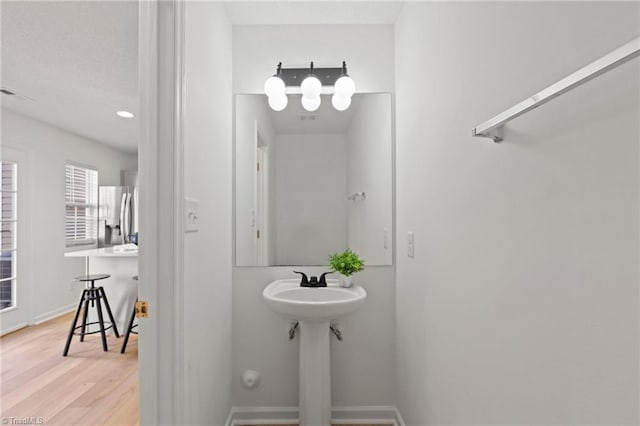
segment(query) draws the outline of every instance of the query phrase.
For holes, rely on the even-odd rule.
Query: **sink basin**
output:
[[[300,287],[300,278],[276,280],[264,288],[263,295],[266,304],[274,311],[290,319],[298,320],[300,332],[299,385],[299,416],[298,423],[302,426],[331,426],[331,385],[330,362],[330,321],[354,312],[364,303],[368,293],[361,286],[355,285],[349,288],[339,287],[338,280],[332,279],[327,280],[327,287],[312,288],[308,287]]]
[[[272,310],[292,319],[311,321],[329,321],[354,312],[363,304],[367,296],[366,291],[362,287],[355,285],[349,288],[340,287],[336,279],[327,279],[327,287],[312,288],[308,287],[300,287],[300,280],[295,278],[274,281],[264,289],[263,294],[266,303]]]

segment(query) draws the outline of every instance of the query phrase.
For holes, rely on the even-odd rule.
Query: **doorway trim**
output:
[[[183,303],[183,234],[182,207],[184,177],[183,170],[183,109],[184,66],[183,55],[184,3],[180,1],[150,1],[139,1],[139,113],[140,137],[139,141],[140,211],[139,298],[149,302],[149,317],[140,321],[139,356],[139,416],[141,425],[185,424],[184,409]]]

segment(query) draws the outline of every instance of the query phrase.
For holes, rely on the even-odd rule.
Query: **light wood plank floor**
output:
[[[73,314],[68,314],[42,324],[17,331],[0,338],[0,422],[7,418],[10,425],[13,419],[35,418],[45,425],[113,425],[122,426],[137,425],[139,421],[138,400],[138,336],[131,334],[126,353],[119,354],[123,339],[108,335],[109,352],[103,352],[99,334],[87,336],[84,343],[79,342],[79,337],[74,336],[68,356],[62,358],[62,352]]]
[[[11,424],[11,418],[19,419],[27,417],[41,418],[44,425],[137,425],[139,421],[138,402],[138,336],[131,334],[125,354],[119,354],[123,339],[108,335],[109,352],[103,352],[99,334],[87,336],[81,343],[78,336],[74,336],[68,356],[62,356],[65,341],[73,315],[68,314],[36,326],[25,328],[0,338],[0,392],[1,418]]]

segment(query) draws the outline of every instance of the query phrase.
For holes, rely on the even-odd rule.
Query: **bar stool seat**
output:
[[[138,327],[138,324],[133,324],[135,319],[136,313],[136,305],[138,301],[138,298],[136,298],[128,323],[124,336],[123,344],[121,348],[121,355],[125,352],[129,337],[131,333],[138,335],[138,331],[134,330],[134,328]],[[132,277],[133,280],[138,281],[138,275]]]
[[[63,356],[67,356],[73,335],[79,335],[81,343],[86,335],[100,333],[102,341],[103,350],[108,351],[105,330],[112,328],[116,337],[120,337],[112,312],[105,293],[103,287],[95,287],[95,281],[106,279],[111,276],[108,274],[93,274],[75,277],[73,281],[80,282],[91,283],[83,291],[75,313],[63,352]],[[87,322],[87,316],[89,308],[89,303],[97,309],[98,321]],[[104,304],[110,321],[105,324],[102,311],[102,304]],[[96,324],[99,325],[99,330],[93,331],[87,331],[87,326]],[[78,319],[81,312],[83,312],[83,317],[81,325],[77,325]]]
[[[86,275],[80,276],[73,278],[74,281],[79,282],[92,282],[104,279],[110,278],[110,274],[93,274],[89,275]]]

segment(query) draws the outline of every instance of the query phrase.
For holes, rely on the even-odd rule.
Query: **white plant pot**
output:
[[[353,285],[352,276],[348,276],[341,274],[340,275],[340,279],[339,283],[341,287],[349,288],[350,287]]]

